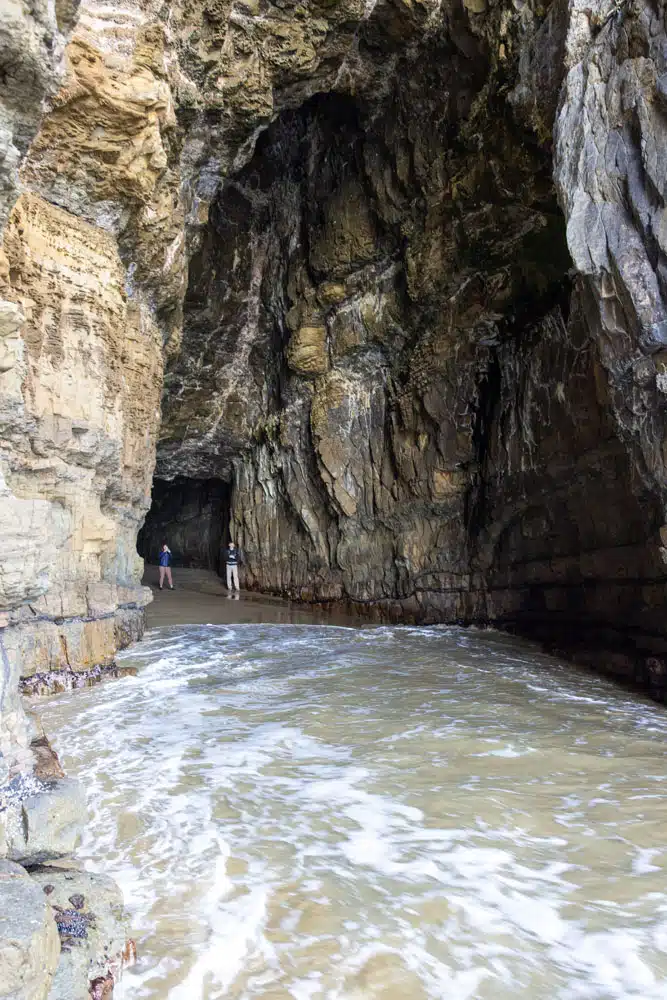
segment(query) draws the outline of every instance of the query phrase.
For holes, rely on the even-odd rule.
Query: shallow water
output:
[[[124,978],[124,1000],[240,1000],[410,998],[596,1000],[667,997],[667,714],[661,708],[567,667],[504,635],[452,628],[365,628],[247,624],[156,628],[122,660],[139,667],[139,675],[40,703],[43,718],[67,769],[87,783],[92,817],[82,852],[91,868],[111,873],[124,888],[141,960]]]

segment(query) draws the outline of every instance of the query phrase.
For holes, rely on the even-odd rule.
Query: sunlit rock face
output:
[[[2,517],[8,527],[0,596],[11,617],[4,639],[24,674],[110,663],[116,647],[139,633],[144,600],[134,542],[150,502],[151,478],[168,483],[228,483],[217,526],[201,496],[195,503],[207,525],[203,552],[176,506],[155,528],[182,535],[184,561],[210,560],[227,523],[244,550],[246,583],[309,600],[341,600],[405,619],[489,621],[564,633],[641,635],[641,657],[663,652],[664,393],[667,375],[663,282],[663,28],[656,13],[630,6],[506,4],[338,0],[277,7],[262,2],[178,3],[160,11],[142,2],[86,4],[56,13],[17,11],[1,53],[21,52],[41,68],[22,102],[20,60],[14,56],[5,114],[13,149],[6,163],[0,359]]]
[[[217,568],[229,531],[242,549],[245,584],[310,601],[337,601],[402,621],[494,622],[545,637],[666,698],[667,630],[665,623],[667,318],[665,199],[667,74],[663,8],[594,0],[513,3],[482,0],[312,0],[274,5],[264,0],[180,0],[160,7],[142,0],[5,1],[0,22],[0,776],[0,858],[62,857],[71,851],[84,820],[81,793],[58,773],[41,782],[42,738],[20,707],[19,684],[33,693],[87,683],[113,670],[114,652],[141,634],[146,600],[136,539],[150,507],[140,551],[150,557],[165,534],[182,563]],[[21,888],[50,956],[34,982],[32,944],[22,965],[36,997],[71,973],[58,957],[47,905],[27,881]],[[81,995],[108,993],[120,965],[121,930],[95,957],[95,981],[76,980]]]

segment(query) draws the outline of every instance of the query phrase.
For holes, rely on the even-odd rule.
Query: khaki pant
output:
[[[235,585],[236,590],[239,590],[238,565],[226,565],[226,573],[227,589],[231,591]]]

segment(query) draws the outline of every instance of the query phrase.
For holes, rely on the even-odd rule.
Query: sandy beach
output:
[[[177,624],[229,624],[250,623],[329,624],[357,626],[368,625],[363,619],[338,612],[310,608],[269,595],[243,591],[236,597],[229,594],[222,580],[212,571],[193,569],[173,569],[174,590],[158,590],[158,566],[147,565],[142,582],[153,590],[154,600],[146,609],[146,628]]]

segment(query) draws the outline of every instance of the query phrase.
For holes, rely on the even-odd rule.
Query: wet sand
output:
[[[331,624],[359,627],[370,623],[340,612],[314,609],[269,595],[241,591],[238,597],[229,594],[222,580],[212,571],[192,569],[173,569],[174,591],[158,589],[159,570],[157,566],[146,566],[143,583],[152,589],[155,600],[147,607],[146,623],[148,628],[179,624],[238,624],[242,623]]]

